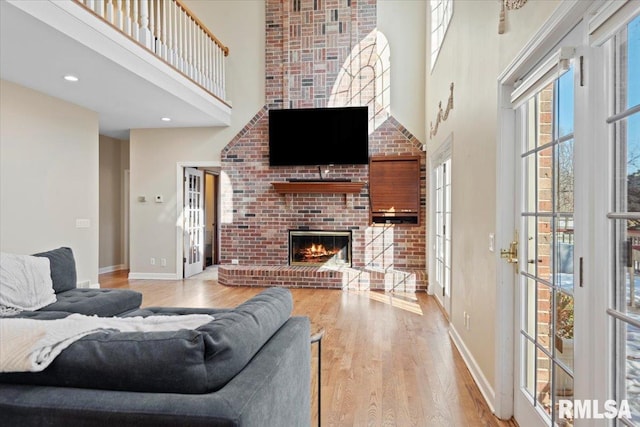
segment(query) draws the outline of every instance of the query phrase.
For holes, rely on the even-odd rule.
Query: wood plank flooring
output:
[[[380,292],[361,292],[321,289],[291,289],[294,301],[294,314],[308,316],[312,324],[312,333],[320,329],[326,330],[322,345],[322,426],[423,426],[427,427],[490,426],[517,426],[516,422],[499,420],[491,413],[458,352],[449,338],[447,321],[433,298],[422,292],[408,295],[393,295]],[[234,307],[264,289],[253,287],[226,287],[213,280],[190,279],[174,281],[128,280],[125,271],[100,275],[101,287],[133,289],[143,293],[143,306],[222,307]],[[317,348],[312,346],[312,426],[317,425]]]

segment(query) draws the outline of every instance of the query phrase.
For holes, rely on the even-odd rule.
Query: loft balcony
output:
[[[73,103],[97,112],[100,120],[100,133],[126,140],[130,129],[143,128],[229,126],[232,109],[225,92],[225,60],[230,51],[195,15],[178,0],[0,0],[0,78],[7,80]],[[78,76],[79,82],[69,83],[62,78],[69,74]],[[160,121],[167,116],[171,121]]]

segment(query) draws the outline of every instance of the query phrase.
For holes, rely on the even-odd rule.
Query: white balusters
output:
[[[228,52],[191,12],[177,0],[75,0],[132,38],[183,73],[196,83],[223,100],[225,96],[225,58]]]
[[[148,0],[141,0],[138,2],[139,6],[139,20],[140,27],[138,40],[139,40],[141,44],[151,50],[151,33],[149,29],[149,7]]]

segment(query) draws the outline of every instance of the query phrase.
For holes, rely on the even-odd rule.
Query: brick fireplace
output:
[[[426,162],[422,144],[390,114],[382,96],[375,92],[375,84],[365,84],[389,72],[388,68],[364,65],[359,73],[349,70],[360,56],[372,57],[371,53],[380,38],[376,36],[376,1],[370,0],[266,0],[266,104],[223,150],[221,179],[222,209],[219,282],[227,285],[359,288],[407,290],[426,289],[426,244],[425,240]],[[268,159],[268,109],[368,105],[370,118],[369,155],[421,155],[421,221],[419,225],[370,225],[369,220],[368,165],[323,166],[325,177],[364,183],[359,194],[280,194],[271,183],[297,179],[318,179],[317,167],[270,167]],[[351,258],[349,264],[290,265],[289,230],[342,231],[349,233],[351,242]],[[378,75],[367,75],[372,70],[381,70]],[[299,136],[304,150],[304,135]],[[351,82],[344,76],[354,76]]]

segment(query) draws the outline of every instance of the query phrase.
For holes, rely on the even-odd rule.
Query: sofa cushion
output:
[[[34,256],[48,258],[50,262],[51,275],[54,291],[57,293],[76,288],[77,280],[76,266],[74,256],[71,248],[67,247],[60,247],[60,248],[40,253],[34,254]]]
[[[105,289],[83,288],[75,288],[57,294],[57,301],[42,308],[41,311],[61,311],[106,317],[110,317],[131,311],[139,308],[142,301],[142,294],[135,291],[124,289]]]
[[[224,311],[211,310],[214,314],[215,320],[194,330],[183,330],[172,332],[100,332],[89,335],[73,343],[57,357],[46,370],[36,373],[16,373],[0,374],[0,382],[26,384],[34,384],[148,392],[203,393],[214,391],[222,387],[242,370],[269,339],[289,319],[292,308],[291,292],[283,288],[270,288],[232,310]],[[194,309],[175,308],[176,313],[185,314]],[[143,315],[159,314],[148,309]],[[160,310],[169,316],[171,309]],[[207,314],[206,310],[196,309],[200,313]]]

